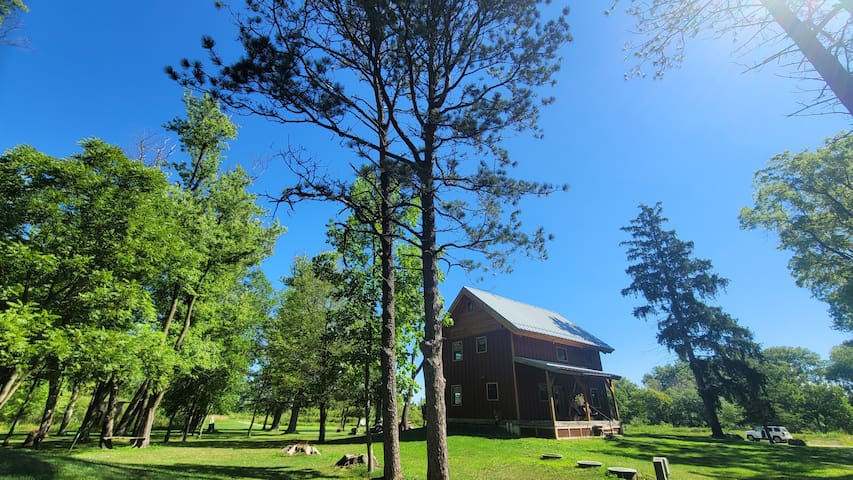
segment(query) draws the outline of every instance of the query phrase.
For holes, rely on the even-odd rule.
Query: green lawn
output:
[[[670,459],[673,479],[853,479],[853,439],[849,436],[805,436],[811,446],[801,447],[709,439],[706,431],[665,428],[633,428],[621,439],[592,439],[561,441],[527,438],[506,438],[500,435],[475,435],[453,434],[448,439],[453,477],[459,479],[607,479],[603,469],[577,469],[574,462],[584,459],[601,461],[606,466],[625,466],[635,468],[646,478],[655,478],[651,460],[652,456],[666,456]],[[142,479],[154,480],[181,479],[275,479],[366,478],[365,469],[350,471],[336,469],[333,465],[344,453],[362,453],[364,448],[358,438],[332,432],[327,445],[317,445],[323,454],[318,457],[285,457],[279,450],[287,443],[316,440],[316,430],[308,427],[293,436],[260,431],[247,439],[244,424],[217,421],[220,432],[183,443],[179,441],[142,450],[120,444],[113,450],[100,450],[92,446],[77,446],[69,454],[70,438],[51,439],[44,450],[37,452],[16,448],[0,449],[0,478],[12,480],[35,479]],[[405,432],[401,443],[404,471],[409,479],[425,479],[426,453],[422,430]],[[556,460],[540,460],[543,453],[560,453],[564,458]],[[376,445],[376,457],[382,460],[381,445]]]

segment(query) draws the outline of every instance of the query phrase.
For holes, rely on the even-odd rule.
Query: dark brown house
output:
[[[578,437],[620,432],[621,426],[611,380],[621,377],[602,371],[600,354],[613,352],[613,348],[558,313],[464,286],[449,309],[454,325],[444,329],[445,338],[443,359],[446,388],[445,398],[448,424],[497,424],[516,434],[558,438]]]

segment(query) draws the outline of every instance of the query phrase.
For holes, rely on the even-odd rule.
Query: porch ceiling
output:
[[[540,360],[519,356],[515,356],[513,360],[517,363],[534,367],[550,371],[555,373],[570,374],[618,379],[622,378],[621,376],[597,370],[580,367],[559,363]]]

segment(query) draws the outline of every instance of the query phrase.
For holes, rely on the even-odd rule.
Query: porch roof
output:
[[[550,371],[556,373],[566,373],[587,376],[603,377],[607,378],[618,379],[622,378],[621,376],[597,370],[581,367],[573,366],[565,364],[529,358],[520,356],[515,356],[513,360],[517,363],[534,367]]]

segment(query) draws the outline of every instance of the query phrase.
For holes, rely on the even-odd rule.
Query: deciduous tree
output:
[[[788,266],[798,285],[809,288],[815,297],[828,303],[835,327],[841,330],[853,331],[853,228],[853,184],[850,179],[853,174],[853,138],[844,132],[826,141],[826,145],[813,152],[805,151],[798,153],[784,152],[771,158],[765,168],[756,172],[753,183],[753,207],[743,207],[740,213],[741,228],[762,228],[776,233],[779,238],[778,248],[793,253]]]
[[[850,24],[853,19],[853,5],[844,0],[818,2],[802,0],[713,0],[709,1],[691,0],[624,0],[628,5],[627,12],[636,18],[636,28],[641,40],[629,43],[627,49],[639,62],[628,75],[642,74],[644,65],[650,64],[656,77],[661,77],[669,69],[680,66],[684,59],[687,42],[705,32],[717,37],[728,36],[734,38],[737,51],[753,49],[767,56],[752,63],[751,69],[773,63],[780,64],[788,76],[802,80],[820,80],[820,85],[813,89],[814,99],[800,110],[839,111],[853,115],[853,76],[849,61],[852,55]],[[612,9],[619,3],[615,0]]]

